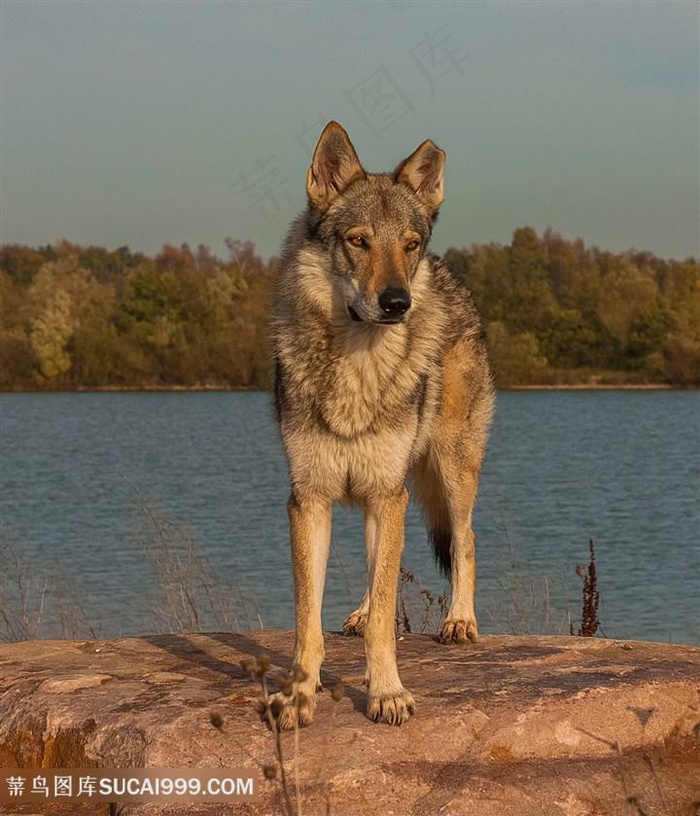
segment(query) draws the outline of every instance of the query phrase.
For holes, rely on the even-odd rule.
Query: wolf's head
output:
[[[411,310],[411,284],[425,251],[438,210],[443,198],[443,174],[446,154],[430,140],[425,141],[390,174],[369,174],[363,169],[346,131],[333,120],[325,128],[318,143],[307,176],[307,188],[314,232],[331,256],[332,268],[340,283],[349,315],[354,320],[380,324],[400,323],[406,320]]]

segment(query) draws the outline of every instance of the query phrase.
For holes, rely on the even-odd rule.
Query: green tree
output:
[[[655,307],[658,294],[658,289],[653,277],[643,272],[626,259],[607,255],[605,259],[605,267],[600,286],[598,313],[603,323],[613,336],[619,341],[623,348],[627,346],[634,322],[646,310],[651,310]]]
[[[130,373],[122,347],[122,342],[116,325],[118,313],[115,290],[112,286],[103,286],[92,291],[81,319],[74,331],[69,347],[73,362],[72,375],[75,385],[86,387],[98,387],[110,385],[116,382],[129,383]]]
[[[513,335],[501,321],[493,321],[487,325],[487,335],[490,357],[494,372],[496,382],[499,387],[537,383],[546,370],[546,359],[541,355],[537,339],[531,332],[522,332]]]
[[[671,325],[662,343],[663,373],[666,380],[674,384],[686,386],[700,386],[700,264],[692,262],[683,265],[677,272],[677,290],[673,299],[674,307],[670,320]]]
[[[533,228],[520,228],[514,232],[509,253],[509,262],[510,284],[504,293],[506,312],[503,318],[510,328],[519,332],[536,329],[543,321],[546,315],[554,309],[556,305],[549,278],[544,248]]]
[[[585,315],[576,309],[562,309],[557,307],[545,316],[537,334],[542,352],[546,358],[549,366],[559,369],[594,368],[606,368],[614,364],[619,353],[619,345],[602,324],[597,316],[591,314]]]

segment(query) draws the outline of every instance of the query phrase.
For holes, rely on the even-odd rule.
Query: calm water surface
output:
[[[0,395],[0,542],[23,550],[36,576],[48,575],[50,588],[69,581],[80,598],[85,612],[101,636],[136,634],[160,628],[155,571],[137,541],[149,541],[147,507],[174,522],[176,531],[190,537],[231,600],[231,626],[293,627],[293,607],[285,505],[288,492],[285,465],[267,394],[216,393]],[[606,636],[700,644],[700,392],[571,391],[500,393],[475,519],[478,555],[477,607],[482,632],[565,632],[580,616],[581,580],[575,566],[587,562],[589,538],[595,543],[601,600],[599,616]],[[362,594],[365,571],[361,519],[356,512],[339,509],[334,514],[333,544],[324,611],[324,625],[336,630]],[[414,631],[420,629],[425,606],[419,589],[428,588],[437,596],[445,587],[433,563],[417,510],[410,509],[404,564],[417,578],[404,591]],[[0,591],[13,591],[11,563],[0,564]],[[43,633],[55,634],[49,619]]]

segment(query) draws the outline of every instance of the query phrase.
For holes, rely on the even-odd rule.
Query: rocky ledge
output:
[[[416,697],[417,715],[401,728],[373,724],[364,716],[363,641],[328,633],[324,685],[344,684],[345,696],[337,702],[329,692],[320,693],[315,723],[300,732],[281,734],[281,748],[292,800],[296,775],[302,813],[338,816],[432,814],[451,816],[615,816],[628,813],[655,816],[690,816],[700,813],[700,648],[570,637],[483,637],[477,645],[442,646],[429,636],[407,635],[397,645],[403,683]],[[243,659],[268,654],[272,671],[288,667],[294,634],[277,630],[232,634],[168,635],[90,642],[57,641],[0,645],[0,767],[20,769],[146,767],[229,769],[255,768],[262,793],[254,804],[87,804],[0,805],[0,813],[146,816],[152,814],[285,814],[274,737],[253,708],[261,687],[240,668]],[[277,767],[278,780],[264,780],[262,768]]]

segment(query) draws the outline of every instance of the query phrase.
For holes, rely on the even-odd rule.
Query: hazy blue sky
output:
[[[38,245],[66,237],[74,242],[155,252],[165,243],[206,244],[221,255],[225,236],[253,240],[263,255],[275,254],[291,220],[305,204],[305,172],[320,129],[333,117],[346,127],[367,170],[389,170],[427,137],[447,150],[446,198],[432,244],[436,250],[488,241],[507,242],[517,226],[547,227],[611,250],[647,249],[666,257],[698,256],[699,180],[698,4],[694,2],[430,2],[167,2],[2,0],[0,242]]]

